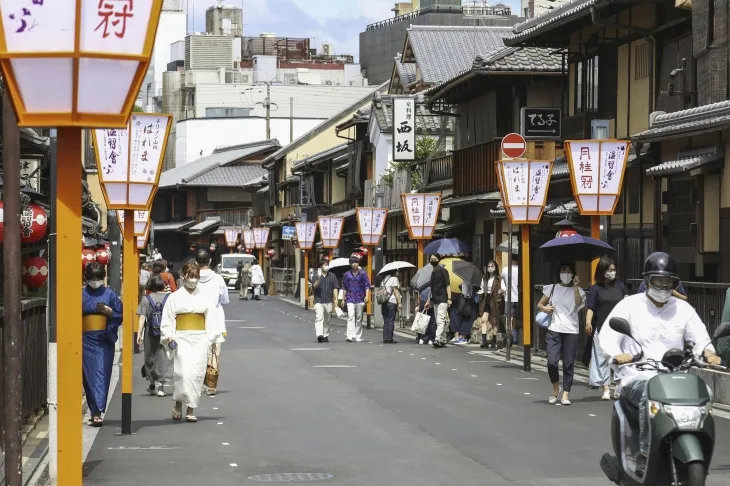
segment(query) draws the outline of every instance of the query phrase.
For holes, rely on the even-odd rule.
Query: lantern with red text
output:
[[[88,264],[96,260],[96,253],[95,251],[91,249],[86,248],[84,249],[83,249],[81,254],[82,260],[82,270],[85,269]]]
[[[23,285],[31,289],[37,289],[43,286],[49,276],[48,263],[43,257],[28,257],[23,261],[22,276]]]
[[[552,171],[553,161],[535,160],[500,160],[495,164],[501,197],[507,217],[512,224],[538,224],[542,216],[546,202]]]
[[[34,204],[30,204],[24,208],[21,214],[21,242],[27,244],[37,243],[42,240],[46,233],[47,227],[47,218],[45,210],[39,206]]]
[[[106,266],[109,263],[110,259],[110,252],[105,248],[101,248],[96,251],[96,261],[102,265]]]

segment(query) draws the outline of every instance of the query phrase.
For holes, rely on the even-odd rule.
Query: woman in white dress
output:
[[[172,415],[173,420],[181,421],[183,404],[187,405],[186,422],[197,422],[197,418],[194,414],[194,409],[198,407],[208,360],[208,350],[219,337],[220,330],[213,314],[208,312],[209,305],[202,295],[201,290],[197,287],[200,276],[199,266],[194,262],[188,262],[183,267],[181,273],[184,285],[169,297],[165,306],[161,326],[161,344],[166,347],[169,356],[174,362],[173,380],[174,384],[173,399],[175,403]]]

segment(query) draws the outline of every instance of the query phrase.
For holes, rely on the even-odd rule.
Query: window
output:
[[[599,59],[597,55],[595,57],[576,63],[575,104],[575,113],[598,112],[598,97],[599,93],[598,89],[599,81]]]
[[[671,196],[668,201],[669,231],[668,238],[670,246],[675,247],[693,247],[695,243],[695,237],[692,233],[692,225],[697,222],[696,215],[697,179],[693,178],[687,179],[669,179],[668,191]]]
[[[650,70],[649,52],[650,44],[646,42],[635,46],[634,67],[635,80],[638,80],[648,78]]]

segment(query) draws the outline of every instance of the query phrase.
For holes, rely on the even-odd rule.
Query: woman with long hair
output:
[[[160,275],[152,275],[148,281],[147,286],[150,292],[141,299],[137,312],[139,319],[138,324],[137,343],[144,346],[144,364],[142,368],[142,374],[149,382],[147,390],[150,395],[165,396],[164,386],[168,376],[169,362],[164,348],[160,343],[160,325],[166,302],[170,295],[165,289],[165,283]]]
[[[560,391],[560,378],[558,366],[562,354],[563,368],[563,379],[562,396],[559,401],[563,405],[571,405],[569,397],[573,382],[575,362],[579,344],[579,311],[586,305],[586,294],[580,287],[580,280],[572,263],[562,263],[556,273],[556,284],[543,286],[543,296],[537,306],[539,311],[549,313],[552,317],[548,327],[546,339],[547,349],[548,373],[553,389],[549,399],[549,404],[556,404]]]
[[[504,313],[504,295],[506,288],[499,271],[499,266],[496,261],[492,260],[487,265],[487,271],[485,276],[482,281],[480,293],[481,297],[479,305],[479,311],[481,326],[481,348],[485,349],[491,344],[491,348],[497,348],[497,334],[499,331],[499,325],[501,317]]]

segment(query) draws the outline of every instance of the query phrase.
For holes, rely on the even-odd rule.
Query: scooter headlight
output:
[[[708,414],[708,406],[688,406],[664,405],[663,407],[667,415],[673,418],[675,422],[680,429],[699,429],[704,419]]]
[[[662,403],[650,400],[649,401],[649,412],[650,418],[654,418],[662,409]]]

